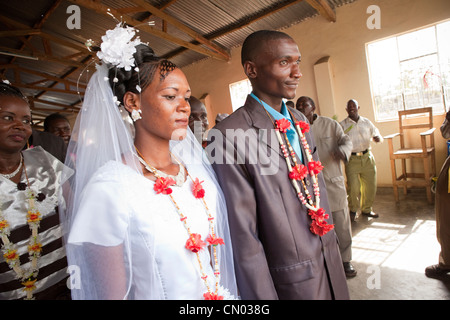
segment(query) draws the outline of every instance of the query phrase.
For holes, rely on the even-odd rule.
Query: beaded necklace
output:
[[[201,235],[197,233],[192,233],[187,221],[188,217],[183,214],[179,206],[173,196],[171,186],[176,184],[172,178],[168,177],[162,177],[159,175],[159,171],[148,163],[136,147],[137,157],[146,170],[152,173],[156,178],[154,189],[157,194],[164,194],[169,196],[189,236],[185,244],[185,248],[195,253],[198,261],[202,280],[203,280],[207,289],[207,292],[203,294],[204,300],[223,300],[223,296],[218,295],[220,275],[216,246],[224,244],[224,240],[216,235],[214,229],[214,217],[212,216],[204,198],[205,194],[205,191],[201,185],[201,183],[198,178],[193,179],[186,168],[181,163],[181,162],[172,155],[171,156],[177,161],[180,166],[180,171],[182,170],[187,173],[188,176],[193,183],[192,191],[195,198],[200,199],[202,201],[209,224],[209,233],[206,240],[212,247],[212,252],[214,260],[214,266],[215,286],[214,291],[212,291],[207,281],[208,276],[205,272],[201,261],[199,253],[207,244],[201,239]]]
[[[41,255],[42,245],[39,239],[38,230],[41,219],[41,215],[35,204],[35,200],[40,198],[42,194],[36,194],[30,187],[29,179],[27,175],[25,163],[23,163],[24,171],[27,183],[26,186],[26,195],[28,204],[27,219],[27,223],[31,231],[31,234],[27,248],[30,262],[30,267],[26,269],[22,268],[20,262],[20,256],[17,251],[17,246],[10,241],[8,237],[11,231],[10,226],[1,209],[2,205],[0,201],[0,234],[2,242],[2,248],[3,256],[11,269],[16,273],[16,278],[20,280],[26,292],[26,300],[33,300],[33,292],[36,288],[35,284],[39,270],[38,262]]]
[[[274,126],[277,138],[288,168],[289,174],[289,178],[301,203],[308,209],[308,213],[312,220],[310,227],[310,231],[314,234],[322,236],[334,228],[334,225],[330,225],[326,220],[329,216],[324,209],[320,207],[320,191],[317,176],[323,168],[320,161],[314,161],[307,141],[304,133],[309,131],[309,124],[305,122],[296,120],[292,113],[288,110],[295,124],[295,132],[299,137],[307,158],[307,166],[297,162],[297,156],[289,141],[287,135],[287,131],[291,126],[291,122],[284,118],[273,121],[271,117],[258,98],[259,101]],[[308,183],[306,178],[309,173],[313,182],[314,200],[307,188]],[[301,182],[305,195],[303,195],[302,191],[297,181]]]
[[[13,172],[8,174],[4,174],[0,173],[0,175],[7,179],[10,179],[17,175],[21,168],[22,168],[23,160],[23,158],[21,154],[21,159],[18,166]]]

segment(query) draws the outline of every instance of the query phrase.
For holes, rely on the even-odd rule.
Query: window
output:
[[[450,106],[450,43],[447,38],[450,33],[450,21],[448,21],[415,31],[367,44],[366,48],[375,116],[377,121],[396,119],[398,115],[397,111],[432,106],[434,114],[443,114]]]
[[[250,94],[252,90],[251,82],[247,79],[230,84],[229,86],[232,103],[233,112],[234,111],[245,104],[245,102],[248,94]]]

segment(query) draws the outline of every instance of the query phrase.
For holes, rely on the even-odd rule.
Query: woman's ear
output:
[[[126,110],[130,113],[131,113],[133,109],[140,109],[140,100],[138,94],[128,91],[124,94],[123,99],[123,104]]]

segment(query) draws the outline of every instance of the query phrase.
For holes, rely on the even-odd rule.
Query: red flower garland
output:
[[[277,127],[277,129],[281,132],[286,133],[286,131],[290,128],[291,124],[290,121],[284,118],[281,119],[276,121]]]
[[[193,183],[193,187],[192,189],[194,197],[198,199],[201,198],[203,198],[205,195],[205,190],[204,190],[202,185],[200,184],[204,182],[204,181],[199,182],[199,180],[197,177]]]
[[[289,178],[293,180],[301,180],[305,178],[307,176],[308,172],[307,167],[302,164],[298,164],[293,167],[292,166],[292,170],[289,174]]]
[[[169,178],[159,177],[156,181],[154,186],[154,190],[155,190],[157,194],[161,194],[160,193],[168,195],[172,193],[172,189],[168,187],[175,185],[175,181],[171,178]]]
[[[297,123],[296,121],[296,126],[297,124],[300,128],[303,134],[304,133],[309,132],[310,128],[310,125],[306,122],[302,121],[298,121]]]
[[[186,249],[187,249],[195,253],[201,251],[206,244],[206,243],[202,241],[201,236],[201,235],[193,232],[186,242],[186,246],[185,244]]]
[[[323,167],[320,161],[312,161],[308,163],[308,168],[311,173],[312,174],[316,175],[320,173],[322,171]]]
[[[326,220],[330,217],[329,216],[325,211],[323,208],[319,208],[317,211],[309,210],[308,213],[311,217],[313,220],[312,225],[311,223],[310,229],[312,232],[321,236],[325,235],[327,232],[334,228],[334,226],[333,225],[329,225]]]
[[[184,224],[189,236],[185,244],[186,249],[196,254],[200,267],[201,277],[209,291],[202,296],[207,300],[223,300],[223,296],[218,295],[219,285],[219,266],[216,248],[217,245],[223,245],[224,243],[223,239],[215,236],[213,222],[214,218],[211,214],[205,201],[205,191],[202,185],[203,181],[200,182],[198,178],[194,179],[191,177],[186,169],[185,170],[193,183],[192,190],[194,197],[202,201],[206,211],[208,221],[210,224],[210,233],[205,240],[212,246],[211,253],[213,256],[215,267],[214,274],[216,278],[215,292],[211,292],[208,284],[206,280],[208,276],[204,273],[199,253],[207,244],[202,239],[200,234],[196,233],[191,233],[190,229],[187,224],[187,216],[184,216],[172,195],[172,189],[169,187],[176,184],[175,179],[161,177],[157,174],[157,170],[148,164],[142,156],[138,149],[136,149],[139,161],[143,164],[146,169],[154,174],[156,178],[154,189],[155,193],[168,195],[175,207],[180,217],[180,221]],[[183,165],[177,160],[180,166]]]
[[[213,237],[209,234],[207,238],[206,239],[207,242],[211,245],[223,245],[224,243],[223,239],[219,237]]]
[[[216,293],[210,293],[208,292],[203,295],[203,296],[205,300],[223,300],[224,298],[224,297],[219,295]]]
[[[326,220],[329,216],[322,207],[317,208],[318,202],[315,205],[307,203],[313,199],[309,194],[305,184],[303,181],[309,173],[313,179],[314,194],[318,199],[320,196],[317,179],[317,175],[322,171],[323,167],[320,161],[314,161],[312,159],[306,139],[302,133],[309,132],[310,126],[307,122],[299,121],[295,122],[297,130],[306,153],[307,153],[308,162],[307,166],[296,163],[295,154],[290,153],[294,161],[294,166],[290,165],[289,155],[286,151],[286,147],[281,139],[281,135],[277,132],[281,148],[288,164],[289,171],[289,177],[292,181],[298,193],[299,200],[308,208],[308,213],[311,217],[312,221],[310,227],[310,231],[314,234],[322,236],[334,228],[334,225],[330,225]],[[290,126],[290,122],[286,119],[275,120],[276,124],[276,129],[280,132],[286,133],[286,131]],[[305,198],[298,188],[296,180],[302,181],[306,194],[306,200]],[[285,134],[286,142],[288,139]]]

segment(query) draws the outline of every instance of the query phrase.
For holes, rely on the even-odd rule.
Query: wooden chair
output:
[[[432,113],[432,107],[421,108],[409,110],[399,111],[399,133],[395,133],[384,137],[388,142],[390,158],[394,195],[397,203],[399,200],[398,186],[402,186],[406,195],[408,187],[425,187],[426,189],[428,202],[432,204],[433,200],[431,190],[431,178],[436,175],[435,152],[434,131]],[[417,173],[407,172],[406,163],[406,159],[422,159],[424,168],[423,173]],[[416,138],[411,139],[418,142],[420,137],[421,147],[406,146],[405,139],[408,130],[413,130],[426,129],[426,131],[420,133]],[[397,177],[396,166],[396,160],[401,160],[402,174]],[[400,148],[394,151],[393,139],[398,136],[400,140]],[[410,117],[419,114],[425,114],[425,117]]]

